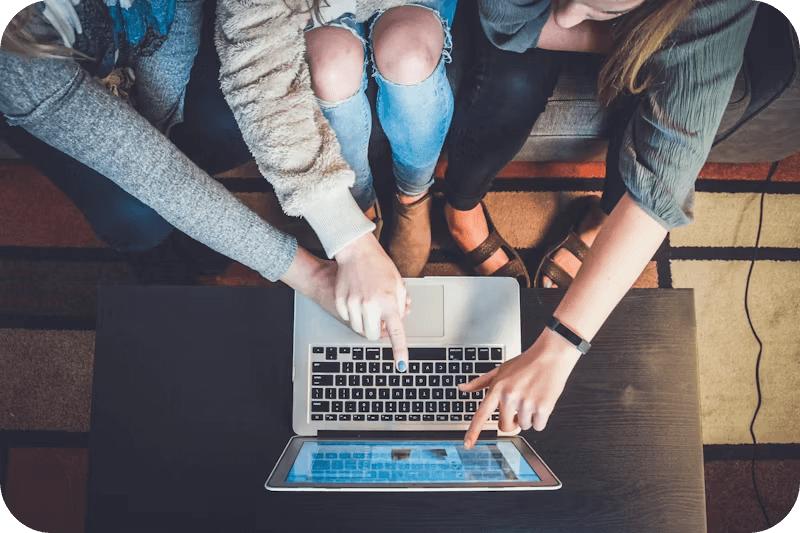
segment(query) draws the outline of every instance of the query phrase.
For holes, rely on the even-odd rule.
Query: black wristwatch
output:
[[[559,334],[569,342],[574,345],[576,349],[585,355],[591,347],[591,344],[567,327],[554,317],[551,317],[549,321],[547,322],[546,327]]]

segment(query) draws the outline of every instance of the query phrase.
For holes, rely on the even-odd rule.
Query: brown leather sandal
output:
[[[579,237],[578,232],[580,226],[588,216],[595,219],[590,227],[584,228],[585,231],[595,228],[600,225],[605,218],[605,214],[602,210],[599,197],[591,196],[585,208],[580,211],[577,217],[577,221],[573,223],[566,236],[561,239],[555,244],[549,247],[538,267],[534,279],[534,287],[543,288],[542,277],[548,277],[560,288],[568,288],[575,279],[554,261],[555,254],[561,249],[565,249],[575,256],[579,261],[583,262],[590,249],[588,245]]]
[[[473,270],[494,254],[498,249],[502,249],[510,259],[507,263],[491,274],[491,276],[498,277],[512,277],[516,279],[522,288],[530,288],[530,278],[527,270],[521,258],[514,248],[509,245],[499,233],[495,227],[484,203],[481,200],[481,205],[486,219],[489,231],[489,235],[484,241],[471,251],[465,253],[467,261]]]

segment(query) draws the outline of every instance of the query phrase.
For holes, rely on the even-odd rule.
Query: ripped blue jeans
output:
[[[409,3],[430,9],[441,21],[444,34],[444,45],[438,65],[429,77],[416,85],[400,85],[387,80],[374,66],[372,74],[378,86],[376,109],[378,118],[392,148],[393,166],[397,191],[405,196],[416,196],[426,191],[433,182],[433,174],[453,113],[453,95],[445,71],[445,63],[449,62],[451,43],[450,28],[455,12],[456,0],[423,0]],[[366,210],[376,202],[376,195],[368,159],[368,148],[372,124],[370,105],[365,92],[368,82],[367,63],[365,59],[362,83],[358,92],[341,102],[318,101],[322,111],[336,133],[345,160],[355,172],[355,182],[351,189],[353,196],[361,209]],[[366,23],[357,23],[349,13],[326,25],[346,29],[358,37],[364,45],[364,57],[372,47],[372,29],[383,12],[379,12]]]

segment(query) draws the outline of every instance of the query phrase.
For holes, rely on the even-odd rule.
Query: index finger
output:
[[[396,368],[400,372],[405,372],[408,367],[408,358],[409,358],[407,341],[403,322],[396,310],[389,310],[384,317],[385,326],[392,345],[394,359]]]
[[[476,412],[464,438],[464,445],[466,449],[471,449],[478,437],[483,426],[489,419],[491,415],[499,405],[498,395],[490,393],[485,398]]]

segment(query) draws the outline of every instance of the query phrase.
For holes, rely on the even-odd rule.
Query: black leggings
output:
[[[461,27],[456,28],[462,35],[453,51],[463,53],[464,74],[457,91],[453,119],[445,146],[448,158],[448,165],[445,175],[445,192],[448,203],[455,209],[464,211],[475,208],[491,187],[496,176],[517,154],[526,142],[535,122],[544,109],[557,81],[562,64],[574,54],[533,48],[521,53],[505,51],[497,48],[488,40],[481,27],[475,2],[462,0]],[[626,191],[619,170],[619,153],[625,129],[632,117],[638,103],[637,98],[627,98],[617,103],[610,111],[612,117],[602,204],[608,214]]]
[[[464,74],[456,94],[454,114],[446,143],[448,162],[445,178],[445,192],[448,203],[457,210],[469,210],[475,208],[490,188],[496,175],[513,159],[525,143],[536,120],[543,111],[557,81],[562,57],[562,53],[533,48],[521,54],[498,49],[489,41],[480,25],[476,2],[463,1],[462,38],[455,44],[465,56]]]

